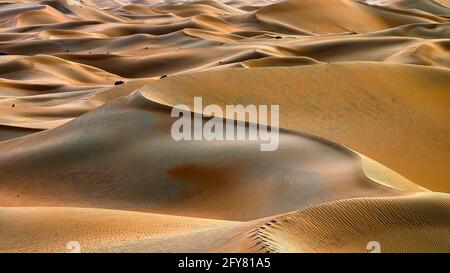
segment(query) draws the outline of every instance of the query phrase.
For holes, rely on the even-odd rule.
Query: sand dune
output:
[[[55,127],[65,123],[106,103],[122,97],[125,97],[137,89],[143,86],[151,80],[145,79],[140,80],[130,80],[123,84],[100,87],[95,87],[81,88],[69,86],[64,86],[61,92],[54,92],[45,94],[30,96],[7,96],[0,100],[0,125],[36,129],[47,129]],[[73,90],[68,89],[73,88]]]
[[[291,68],[269,68],[242,70],[215,71],[171,77],[158,81],[146,87],[143,93],[149,99],[168,105],[186,104],[193,108],[192,96],[202,96],[205,104],[244,104],[248,99],[258,104],[277,104],[285,110],[280,113],[280,126],[298,131],[305,132],[334,141],[370,157],[394,170],[422,186],[434,190],[448,192],[450,178],[447,166],[449,161],[449,130],[448,123],[450,95],[447,88],[450,84],[450,75],[448,70],[406,65],[367,63],[342,63],[307,66]],[[320,77],[320,82],[314,81],[314,77]],[[342,81],[349,77],[352,81]],[[257,78],[259,85],[253,84]]]
[[[445,20],[431,14],[425,14],[411,11],[391,9],[390,7],[372,6],[362,2],[357,2],[349,0],[338,0],[334,1],[318,0],[310,0],[304,1],[292,0],[288,0],[259,9],[256,13],[258,19],[269,24],[276,24],[283,28],[297,30],[299,33],[306,32],[319,34],[349,32],[364,33],[397,26],[416,23],[430,23],[445,22]]]
[[[368,243],[367,238],[371,238],[381,244],[383,252],[449,252],[450,246],[446,240],[450,235],[449,199],[447,195],[433,194],[419,194],[412,197],[403,198],[364,198],[341,200],[312,207],[277,218],[255,231],[259,238],[269,251],[280,252],[365,252]],[[332,227],[337,225],[341,228],[338,230]]]
[[[57,206],[92,207],[124,209],[231,220],[246,220],[264,217],[289,211],[320,202],[358,196],[399,195],[404,193],[381,186],[365,177],[358,157],[347,149],[320,140],[290,132],[282,132],[280,138],[280,148],[273,153],[261,154],[258,141],[212,141],[178,142],[172,139],[170,132],[173,120],[170,116],[170,109],[146,100],[138,92],[122,101],[108,104],[62,126],[33,135],[4,143],[0,147],[0,166],[4,171],[0,198],[4,206]],[[26,173],[20,171],[25,165],[31,171]],[[238,201],[246,198],[245,206]],[[43,152],[48,156],[42,157]]]
[[[84,252],[369,252],[368,243],[374,240],[380,244],[382,252],[449,252],[450,132],[450,7],[449,0],[391,0],[373,1],[351,0],[256,0],[218,1],[89,0],[77,1],[55,0],[0,1],[0,252],[68,252],[67,243],[77,241]],[[192,106],[194,96],[201,96],[204,104],[280,105],[280,145],[275,152],[260,152],[261,141],[175,141],[171,135],[171,108],[180,103]],[[249,129],[250,124],[239,122],[233,127]]]
[[[426,193],[406,197],[384,198],[363,198],[347,199],[318,205],[282,215],[246,222],[235,222],[181,217],[146,213],[93,209],[67,208],[0,208],[0,222],[4,223],[1,237],[0,251],[10,251],[69,252],[66,246],[68,242],[75,241],[81,244],[83,252],[270,252],[366,252],[371,250],[368,239],[379,242],[383,252],[448,252],[450,248],[448,241],[450,222],[449,214],[450,206],[448,194]],[[34,220],[39,217],[39,224]]]
[[[443,17],[449,17],[450,15],[449,6],[450,2],[447,0],[438,1],[434,0],[419,1],[409,0],[389,0],[386,4],[395,8],[401,9],[418,10],[437,15]]]

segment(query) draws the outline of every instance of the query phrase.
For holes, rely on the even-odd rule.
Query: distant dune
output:
[[[70,252],[70,242],[79,243],[82,252],[370,252],[373,244],[379,244],[382,252],[450,252],[450,2],[446,0],[390,0],[374,1],[346,0],[228,1],[210,0],[175,2],[145,0],[113,1],[20,0],[0,2],[0,252]],[[260,152],[261,140],[175,141],[170,132],[176,118],[171,117],[172,107],[183,104],[193,108],[194,97],[202,97],[204,105],[279,105],[279,148],[271,152]],[[240,120],[233,128],[250,130],[249,120]]]

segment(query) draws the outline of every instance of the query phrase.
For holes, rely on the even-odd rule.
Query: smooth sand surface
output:
[[[142,0],[120,1],[94,0],[0,1],[0,252],[71,252],[71,242],[79,242],[82,252],[370,252],[370,242],[379,242],[382,252],[450,252],[450,246],[450,69],[450,2],[446,0],[394,0],[372,1],[346,0],[253,0],[221,1],[207,0],[182,2]],[[280,145],[275,152],[260,152],[261,141],[175,141],[170,134],[175,119],[170,114],[173,106],[180,104],[191,106],[195,96],[201,96],[204,104],[280,105]],[[242,122],[233,126],[248,130],[250,125]]]

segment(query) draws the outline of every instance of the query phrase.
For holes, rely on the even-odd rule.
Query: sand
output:
[[[178,3],[159,1],[43,0],[0,1],[0,252],[70,252],[69,242],[79,243],[82,252],[370,252],[372,244],[379,244],[382,252],[450,252],[450,247],[450,92],[450,2],[442,0],[385,0],[377,4],[354,0],[218,1],[207,0]],[[204,104],[280,105],[280,145],[274,152],[260,152],[261,141],[175,141],[171,136],[172,107],[179,104],[192,105],[194,96],[201,96]],[[236,123],[235,128],[249,128],[247,123]]]

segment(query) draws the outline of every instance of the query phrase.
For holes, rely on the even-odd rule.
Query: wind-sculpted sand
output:
[[[450,252],[450,15],[449,2],[434,0],[386,0],[376,4],[358,0],[216,1],[108,1],[22,0],[0,2],[0,252],[70,252],[72,243],[79,244],[81,252],[370,252],[375,244],[380,252]],[[260,151],[261,140],[215,140],[175,141],[170,131],[177,118],[171,117],[172,107],[184,104],[193,110],[194,97],[202,97],[203,105],[279,105],[279,147],[273,152]],[[250,130],[252,124],[237,121],[235,129]]]

